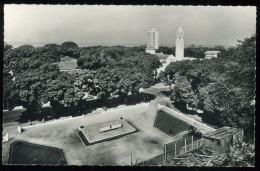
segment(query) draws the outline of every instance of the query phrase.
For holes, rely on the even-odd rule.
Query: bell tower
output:
[[[182,28],[181,27],[180,25],[178,29],[176,32],[176,44],[175,51],[175,55],[178,61],[179,60],[183,60],[184,58],[184,32]]]

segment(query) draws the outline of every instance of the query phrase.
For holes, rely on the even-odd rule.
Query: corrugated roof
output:
[[[215,130],[217,131],[210,132],[204,135],[203,136],[205,137],[219,140],[227,136],[229,136],[239,131],[239,129],[238,128],[230,127],[222,127],[222,128]]]

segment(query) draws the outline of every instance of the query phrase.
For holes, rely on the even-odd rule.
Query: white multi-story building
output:
[[[218,54],[222,52],[219,51],[206,51],[205,53],[204,51],[205,57],[206,59],[210,59],[214,57],[217,57]]]
[[[158,30],[155,29],[157,28],[152,28],[151,30],[147,32],[147,43],[146,52],[148,53],[155,54],[156,49],[158,49],[159,45],[159,34]]]
[[[184,32],[182,28],[181,27],[180,25],[178,29],[176,32],[176,46],[175,55],[178,61],[183,60],[184,58]]]

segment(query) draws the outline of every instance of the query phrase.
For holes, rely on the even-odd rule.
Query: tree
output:
[[[48,44],[44,45],[45,48],[58,48],[59,46],[60,45],[53,43]]]
[[[8,108],[8,99],[11,97],[11,90],[13,82],[13,76],[11,75],[9,70],[5,67],[4,66],[3,73],[3,108],[6,109]],[[10,107],[12,105],[10,104],[9,104]]]
[[[78,48],[78,45],[74,42],[68,41],[63,43],[62,43],[60,47],[63,48]]]
[[[17,49],[22,50],[27,50],[35,48],[34,47],[34,46],[26,44],[24,45],[20,45],[22,46],[17,47]]]
[[[247,140],[252,141],[254,128],[254,108],[255,74],[256,40],[254,34],[253,36],[242,41],[239,41],[239,45],[235,48],[229,48],[223,52],[222,56],[217,58],[201,60],[186,61],[171,63],[167,67],[162,75],[169,80],[175,79],[175,85],[172,93],[171,98],[177,104],[183,106],[187,105],[191,107],[200,109],[204,111],[203,120],[217,126],[230,126],[242,128],[244,129],[245,135]]]
[[[45,65],[40,66],[39,69],[30,70],[26,70],[23,72],[16,75],[15,80],[12,85],[10,95],[11,93],[11,97],[7,100],[9,105],[8,107],[11,111],[17,104],[21,103],[24,108],[26,108],[25,116],[30,119],[37,118],[41,115],[41,109],[42,105],[44,102],[44,98],[43,96],[46,89],[47,81],[51,79],[56,79],[57,75],[58,75],[59,69],[54,65],[45,64]]]
[[[157,51],[156,49],[157,53],[161,53],[171,55],[171,54],[175,55],[175,49],[173,48],[162,46],[161,45],[158,49]]]
[[[4,53],[6,53],[11,50],[12,50],[13,46],[8,44],[9,43],[4,42]]]

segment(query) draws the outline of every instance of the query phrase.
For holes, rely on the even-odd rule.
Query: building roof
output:
[[[217,54],[221,52],[219,51],[207,51],[203,53],[208,54],[210,55],[211,54]]]
[[[238,128],[230,127],[229,127],[225,126],[227,127],[223,127],[219,129],[218,129],[215,131],[207,133],[204,135],[203,135],[204,137],[213,139],[220,140],[226,137],[234,134],[238,132],[239,130]]]
[[[181,26],[180,25],[176,32],[177,33],[184,33],[184,32]]]
[[[60,62],[56,62],[52,64],[57,64],[60,70],[63,71],[70,71],[74,70],[78,67],[77,63],[77,59],[67,56],[64,57],[60,59],[62,60]]]
[[[166,60],[170,55],[165,54],[161,53],[155,53],[155,54],[159,59],[163,59]]]
[[[63,57],[59,60],[62,62],[76,62],[77,60],[77,59],[67,56]]]
[[[62,70],[73,70],[77,68],[77,63],[75,62],[59,62],[61,63],[57,63],[61,71]]]

